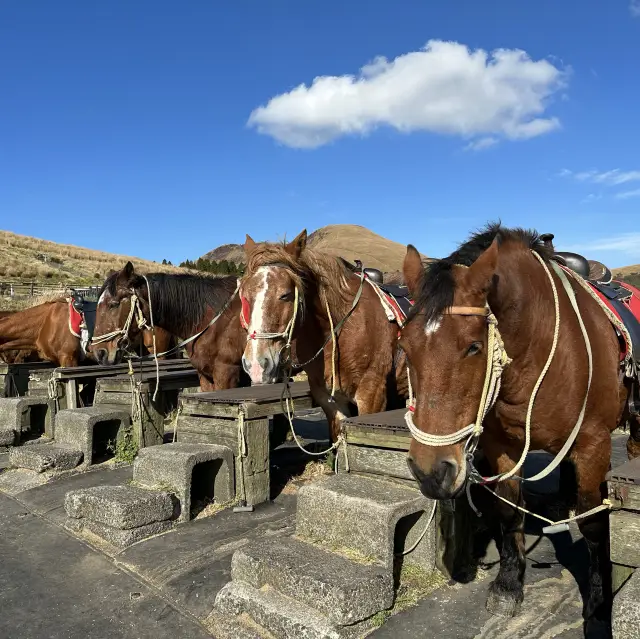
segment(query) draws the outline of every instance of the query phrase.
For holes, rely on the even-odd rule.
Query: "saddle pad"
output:
[[[636,366],[640,365],[640,290],[625,282],[615,280],[610,284],[589,283],[602,301],[618,318],[628,330],[631,340],[631,344],[625,344],[625,349],[622,353],[623,358],[631,349]]]
[[[82,314],[77,310],[72,300],[69,304],[69,329],[72,334],[80,339],[81,335]]]
[[[380,287],[392,308],[397,322],[401,327],[405,322],[407,317],[414,303],[412,299],[410,298],[408,288],[403,286],[391,285],[384,285]]]

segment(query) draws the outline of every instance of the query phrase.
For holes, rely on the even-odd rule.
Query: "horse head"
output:
[[[123,348],[126,344],[136,344],[140,341],[148,312],[148,297],[143,277],[136,273],[130,261],[119,271],[110,271],[100,292],[96,313],[96,321],[94,335],[91,344],[91,350],[99,363],[111,365],[118,363],[122,360]]]
[[[400,345],[406,354],[415,401],[408,414],[415,431],[409,450],[408,464],[423,493],[430,498],[450,499],[464,487],[467,476],[466,437],[457,434],[470,431],[477,418],[487,366],[487,298],[497,263],[498,245],[495,241],[469,268],[443,262],[434,262],[425,269],[418,251],[409,244],[403,267],[404,279],[416,304],[415,310],[401,332]]]
[[[240,292],[242,307],[241,321],[249,333],[242,361],[244,369],[250,377],[253,384],[274,383],[279,377],[281,367],[290,356],[290,349],[297,318],[303,302],[303,286],[299,260],[307,240],[307,233],[305,229],[292,241],[283,245],[264,243],[257,244],[248,234],[244,246],[247,258],[247,269],[241,281]]]

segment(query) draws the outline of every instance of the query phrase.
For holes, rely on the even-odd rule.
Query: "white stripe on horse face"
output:
[[[107,292],[106,288],[101,295],[98,301],[98,306],[106,301]]]
[[[268,285],[268,276],[272,267],[264,266],[257,270],[263,277],[261,285],[259,285],[251,313],[249,325],[249,333],[255,332],[259,333],[263,332],[265,298],[267,293]]]

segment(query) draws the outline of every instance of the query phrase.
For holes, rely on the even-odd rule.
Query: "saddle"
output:
[[[80,339],[83,353],[87,354],[87,346],[94,332],[95,326],[97,307],[97,302],[87,300],[73,290],[69,299],[69,329],[72,334]]]

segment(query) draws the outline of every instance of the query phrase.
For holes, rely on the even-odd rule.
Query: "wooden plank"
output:
[[[363,431],[348,429],[345,434],[348,444],[366,446],[387,449],[392,449],[404,451],[408,451],[410,446],[411,440],[410,436],[395,434],[391,434],[387,432]]]
[[[248,402],[244,403],[212,403],[209,401],[199,402],[200,397],[209,393],[196,393],[194,394],[184,394],[180,396],[183,406],[183,410],[186,414],[207,416],[225,418],[233,418],[237,416],[239,408],[242,407],[244,413],[247,418],[254,419],[267,417],[282,414],[282,406],[279,400],[268,403],[257,404]],[[313,402],[311,396],[297,398],[294,406],[296,411],[301,410],[307,410],[313,408]]]
[[[129,370],[128,363],[107,366],[101,365],[87,365],[75,367],[60,367],[55,369],[55,376],[60,379],[74,378],[95,377],[95,378],[128,374]],[[173,370],[195,370],[189,360],[159,360],[158,363],[161,372]],[[141,371],[144,373],[151,371],[155,372],[156,368],[154,360],[133,363],[134,372],[138,373]]]
[[[67,408],[72,408],[70,409],[78,408],[78,396],[77,381],[74,379],[68,379],[64,384],[65,391],[65,395],[67,400]]]
[[[410,472],[406,461],[407,456],[405,451],[348,445],[346,449],[350,470],[354,472],[360,472],[397,478],[412,481],[415,485],[415,480]],[[344,453],[344,448],[339,451],[339,468],[345,470]]]
[[[610,516],[610,545],[611,561],[618,564],[635,567],[640,567],[640,513],[622,510],[612,512]]]

